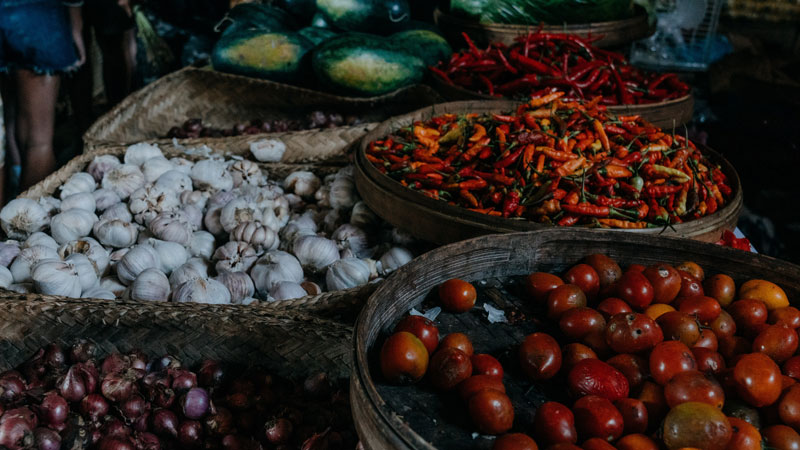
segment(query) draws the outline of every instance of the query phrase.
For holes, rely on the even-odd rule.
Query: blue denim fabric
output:
[[[67,10],[59,0],[0,0],[0,71],[16,68],[24,68],[39,73],[52,73],[68,71],[74,67],[78,60],[77,52],[74,47]]]

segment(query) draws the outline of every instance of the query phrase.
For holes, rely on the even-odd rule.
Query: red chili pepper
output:
[[[562,204],[560,208],[566,212],[583,216],[600,217],[608,217],[610,214],[610,209],[606,206],[599,206],[588,203],[581,203],[576,205]]]
[[[580,218],[580,216],[572,214],[566,214],[556,223],[560,226],[568,227],[576,224]]]
[[[612,69],[611,71],[617,85],[620,105],[621,104],[625,105],[634,103],[630,94],[626,89],[619,73],[616,69]]]
[[[524,149],[523,147],[519,147],[518,149],[511,153],[507,156],[494,164],[494,168],[498,169],[507,167],[515,162],[519,158],[522,153]]]
[[[467,190],[462,188],[459,192],[459,196],[465,200],[466,200],[469,205],[474,208],[479,208],[479,204],[477,200],[474,195]]]
[[[516,212],[517,208],[519,207],[520,197],[518,192],[511,190],[506,196],[503,202],[502,211],[503,217],[508,217]]]
[[[479,58],[482,56],[481,53],[470,38],[466,32],[461,32],[462,36],[465,40],[473,56],[477,57],[475,58]]]
[[[561,76],[559,72],[553,68],[533,59],[526,57],[515,50],[511,50],[509,57],[513,61],[522,67],[522,68],[539,74],[552,76],[556,77]]]
[[[486,88],[489,95],[493,96],[495,95],[495,91],[493,82],[483,74],[477,74],[478,77]]]
[[[660,185],[654,185],[648,186],[643,189],[643,194],[648,197],[657,198],[661,198],[678,192],[682,189],[683,185],[667,185],[664,184]]]

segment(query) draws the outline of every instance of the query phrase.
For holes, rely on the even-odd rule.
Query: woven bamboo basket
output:
[[[388,117],[435,103],[441,98],[428,86],[416,85],[378,97],[366,98],[350,98],[274,82],[191,67],[187,67],[164,77],[132,94],[94,123],[83,136],[85,144],[89,151],[103,144],[130,144],[143,141],[172,142],[172,139],[164,139],[169,129],[192,117],[202,118],[206,125],[219,128],[227,128],[252,119],[302,119],[314,109],[356,115],[365,123],[380,121]],[[370,125],[318,130],[310,132],[273,133],[253,136],[264,138],[280,136],[287,144],[298,148],[306,146],[320,153],[333,153],[341,150],[343,145],[363,135]],[[209,145],[226,142],[229,138],[202,138],[203,142]],[[178,142],[185,145],[192,145],[197,141],[186,139]]]
[[[438,303],[429,293],[445,280],[457,278],[472,282],[487,280],[485,284],[477,282],[479,304],[469,312],[460,314],[442,314],[436,319],[441,335],[457,331],[468,333],[477,353],[489,353],[500,359],[506,369],[504,384],[515,404],[515,431],[522,431],[531,424],[536,406],[550,400],[571,404],[565,388],[558,380],[533,383],[521,376],[515,362],[516,354],[513,350],[526,335],[535,331],[556,332],[557,326],[548,323],[511,289],[505,290],[494,282],[541,271],[560,274],[590,253],[604,253],[618,261],[623,267],[636,263],[648,266],[662,261],[673,265],[687,260],[696,262],[709,274],[724,273],[732,277],[738,285],[749,279],[758,277],[781,285],[790,299],[800,299],[800,266],[763,256],[710,244],[673,238],[655,237],[595,230],[550,229],[536,232],[486,236],[446,246],[427,253],[397,271],[371,297],[359,317],[354,332],[353,371],[351,377],[351,401],[357,431],[365,448],[370,450],[451,449],[490,449],[493,441],[472,436],[473,428],[462,405],[431,390],[412,386],[393,386],[384,381],[376,364],[380,342],[411,308],[424,310]],[[504,311],[507,317],[527,317],[543,320],[516,320],[513,324],[503,323],[489,324],[481,307],[483,302],[490,302]]]

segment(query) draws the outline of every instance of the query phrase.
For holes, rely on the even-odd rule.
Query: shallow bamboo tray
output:
[[[547,33],[562,33],[576,35],[583,37],[599,37],[592,45],[605,48],[621,46],[648,36],[655,30],[649,26],[647,13],[642,9],[637,7],[633,16],[629,18],[620,20],[579,24],[546,24],[541,26],[541,31]],[[495,23],[484,24],[437,9],[434,13],[436,23],[442,31],[449,42],[456,48],[461,48],[466,44],[461,33],[465,31],[476,44],[481,45],[498,42],[508,45],[514,44],[516,37],[536,31],[540,28],[535,25],[522,25]]]
[[[383,138],[394,130],[409,125],[418,120],[426,120],[433,116],[448,113],[486,113],[510,111],[519,103],[499,100],[495,101],[466,101],[441,104],[391,119],[381,124],[364,137],[355,156],[355,182],[361,197],[374,212],[393,225],[406,230],[421,239],[440,244],[450,243],[486,234],[539,230],[552,227],[526,220],[500,218],[470,211],[466,209],[433,199],[404,187],[398,182],[379,172],[365,157],[365,149],[370,142]],[[733,230],[736,226],[743,202],[742,190],[738,175],[732,165],[719,154],[703,146],[702,151],[713,161],[719,163],[730,182],[733,193],[729,203],[712,215],[663,229],[659,228],[614,231],[647,235],[671,235],[709,242],[717,242],[724,230]]]
[[[691,119],[693,114],[694,100],[691,93],[686,96],[658,103],[646,104],[606,106],[608,111],[616,115],[637,115],[663,129],[668,129],[688,123]],[[447,83],[437,76],[432,75],[431,82],[435,89],[448,101],[479,100],[496,100],[501,97],[480,93]]]
[[[476,284],[479,290],[478,303],[489,301],[509,315],[513,310],[531,318],[528,308],[514,296],[492,286],[492,279],[525,275],[537,271],[561,273],[589,254],[600,252],[614,258],[624,267],[633,263],[648,265],[658,262],[677,264],[688,259],[703,266],[707,275],[722,272],[732,276],[738,285],[749,278],[762,278],[779,284],[791,299],[800,298],[800,266],[764,256],[711,244],[672,238],[616,233],[598,230],[551,229],[536,232],[486,236],[436,249],[419,257],[393,274],[370,298],[357,321],[354,334],[353,371],[351,375],[351,400],[356,427],[366,449],[452,449],[467,448],[490,449],[492,440],[471,437],[472,430],[461,403],[420,387],[400,387],[388,385],[381,380],[380,370],[375,363],[380,341],[413,306],[417,308],[440,283],[454,277],[469,281],[490,280],[486,287]],[[515,382],[519,370],[516,366],[514,348],[530,332],[547,329],[545,325],[524,319],[515,324],[488,324],[485,312],[478,305],[468,313],[456,315],[443,313],[437,321],[441,335],[454,331],[466,332],[473,341],[476,353],[489,353],[499,358],[508,374],[503,380],[515,404],[515,430],[524,431],[529,424],[535,408],[547,399],[559,400],[565,395],[552,380],[545,383]]]

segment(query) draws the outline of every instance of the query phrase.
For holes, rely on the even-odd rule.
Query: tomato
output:
[[[764,353],[778,363],[782,363],[792,357],[798,348],[798,337],[795,330],[783,324],[777,324],[769,326],[756,336],[753,342],[753,352],[757,352]]]
[[[701,266],[700,266],[694,262],[686,261],[676,266],[676,270],[688,273],[698,280],[702,282],[704,279],[704,272]]]
[[[782,380],[782,390],[784,390],[789,387],[794,385],[798,383],[797,382],[794,378],[784,375],[781,376]]]
[[[477,297],[477,293],[475,288],[471,283],[458,279],[450,279],[439,286],[438,291],[439,296],[443,309],[456,313],[462,313],[470,310],[475,304]]]
[[[697,365],[691,350],[684,344],[678,341],[664,341],[654,347],[649,358],[649,366],[651,375],[656,382],[663,386],[675,375],[679,373],[693,370],[697,370]]]
[[[597,359],[586,359],[577,363],[568,374],[567,379],[567,385],[570,392],[573,396],[595,395],[614,401],[618,399],[627,397],[629,392],[629,385],[627,380],[623,374],[612,366],[604,362]]]
[[[463,351],[453,348],[443,348],[433,354],[430,360],[429,367],[427,372],[429,381],[434,388],[445,391],[452,389],[457,385],[471,376],[473,370],[470,357],[466,355]]]
[[[489,354],[472,354],[471,361],[474,375],[487,375],[497,377],[502,379],[504,372],[502,366],[498,360]]]
[[[439,334],[438,329],[433,322],[423,316],[417,315],[409,315],[402,319],[395,328],[394,332],[405,331],[414,334],[417,338],[421,340],[430,354],[433,354],[439,344]]]
[[[619,410],[623,418],[624,430],[624,434],[643,433],[646,431],[648,424],[648,413],[644,402],[638,399],[630,398],[624,398],[614,402],[615,407]]]
[[[603,331],[595,332],[589,334],[582,339],[582,343],[589,347],[591,349],[599,356],[604,358],[612,353],[610,348],[605,338],[605,334],[603,329]]]
[[[622,271],[616,261],[603,254],[593,254],[585,257],[583,261],[594,269],[598,275],[600,286],[605,287],[611,285],[621,277]]]
[[[764,303],[768,310],[772,310],[784,307],[789,306],[789,301],[783,289],[774,283],[768,281],[757,279],[746,281],[740,288],[739,293],[739,299],[749,299],[747,298],[758,299]]]
[[[545,450],[583,450],[579,447],[573,444],[567,443],[558,443],[547,447]]]
[[[710,327],[719,340],[725,337],[732,337],[736,332],[737,327],[734,318],[726,311],[724,310],[720,312],[720,316],[710,324]]]
[[[744,337],[738,336],[733,336],[720,339],[719,342],[719,351],[722,355],[729,363],[738,356],[752,351],[752,343]]]
[[[538,450],[538,447],[535,441],[530,437],[522,433],[512,433],[508,434],[505,434],[497,438],[492,446],[492,450]]]
[[[588,359],[597,358],[597,354],[590,348],[584,344],[576,343],[570,343],[562,348],[562,370],[567,373],[581,360]]]
[[[661,303],[652,304],[644,310],[644,314],[651,318],[651,319],[656,320],[662,315],[668,312],[676,311],[676,309],[670,305]]]
[[[678,297],[691,297],[695,296],[704,295],[704,290],[700,280],[693,276],[689,273],[684,271],[678,271],[681,278],[681,287],[679,291]]]
[[[639,356],[631,354],[617,354],[605,362],[620,371],[628,381],[629,385],[630,392],[638,392],[648,374],[648,364],[646,360]]]
[[[695,317],[703,324],[707,325],[714,321],[720,314],[721,310],[720,304],[713,298],[705,296],[693,296],[695,297],[686,298],[681,301],[678,310]]]
[[[473,375],[460,383],[457,388],[459,395],[464,401],[468,401],[471,396],[485,389],[492,389],[502,393],[506,393],[505,387],[500,379],[496,377],[485,375]]]
[[[582,450],[616,450],[616,447],[612,446],[609,442],[603,439],[599,438],[592,438],[585,441],[581,446]]]
[[[667,411],[667,405],[663,393],[663,388],[659,385],[650,381],[645,381],[637,398],[643,402],[648,412],[648,421],[651,423],[659,423]]]
[[[780,419],[783,423],[796,429],[800,428],[800,385],[792,385],[783,391],[778,403],[778,411]]]
[[[718,348],[718,340],[716,336],[711,329],[703,328],[700,332],[700,337],[698,340],[692,347],[702,348],[706,348],[710,350],[716,351]]]
[[[521,367],[524,373],[533,380],[545,380],[551,378],[557,374],[561,367],[562,361],[561,351],[556,340],[549,335],[544,333],[534,333],[527,336],[520,346],[518,354]]]
[[[705,373],[717,374],[726,368],[725,361],[722,355],[715,351],[701,347],[693,347],[691,350],[694,357],[697,363],[698,370]]]
[[[736,289],[734,280],[730,276],[723,274],[717,274],[705,280],[703,284],[705,294],[716,299],[722,307],[727,307],[734,300]]]
[[[762,430],[761,434],[767,447],[782,450],[800,450],[800,434],[791,428],[785,425],[773,425]]]
[[[642,274],[649,280],[653,288],[654,294],[653,302],[667,304],[676,298],[680,290],[681,284],[681,279],[677,270],[668,264],[658,264],[647,267]]]
[[[700,339],[700,330],[699,325],[696,320],[685,313],[678,311],[664,313],[657,319],[657,323],[662,330],[665,340],[674,340],[679,341],[688,346],[692,346]]]
[[[642,310],[648,306],[653,301],[654,295],[653,287],[649,280],[641,273],[629,270],[625,272],[617,283],[617,296],[627,303],[633,308]]]
[[[450,348],[455,348],[461,350],[469,356],[472,356],[474,352],[473,346],[469,337],[462,333],[450,333],[443,338],[439,345],[439,349]]]
[[[527,276],[525,280],[525,290],[529,297],[536,303],[544,303],[548,296],[549,292],[558,286],[563,285],[564,281],[559,277],[552,274],[541,272],[536,272]]]
[[[768,311],[766,306],[762,301],[755,299],[744,299],[733,302],[728,309],[729,313],[735,321],[737,327],[753,330],[766,323],[768,316]]]
[[[728,444],[727,450],[761,450],[761,445],[762,437],[758,430],[752,425],[738,418],[729,416],[728,419],[732,429],[732,437]]]
[[[512,427],[514,418],[514,409],[511,401],[508,396],[496,390],[490,389],[485,389],[473,395],[468,399],[468,409],[470,417],[480,433],[487,434],[501,434],[506,432]]]
[[[668,406],[672,408],[682,403],[691,402],[698,402],[707,403],[721,410],[725,400],[725,396],[721,386],[711,374],[705,374],[698,371],[689,371],[676,374],[664,387],[664,395]]]
[[[380,355],[380,363],[382,374],[390,383],[401,384],[415,383],[421,379],[427,371],[429,359],[427,350],[422,342],[413,334],[406,332],[397,332],[390,336],[383,344]]]
[[[557,402],[547,402],[538,407],[535,414],[533,426],[534,430],[534,437],[540,442],[544,444],[573,443],[577,442],[577,434],[573,412],[566,406]]]
[[[547,317],[552,320],[558,321],[563,313],[569,309],[586,306],[587,300],[586,296],[578,286],[571,284],[566,284],[557,287],[548,293],[547,304]]]
[[[571,268],[565,273],[563,278],[566,283],[578,286],[585,294],[588,299],[594,299],[597,295],[600,289],[600,282],[598,273],[593,267],[587,264],[577,264]]]
[[[659,445],[649,437],[643,434],[638,433],[636,434],[630,434],[620,439],[615,445],[618,450],[659,450]]]
[[[647,268],[643,265],[639,264],[630,264],[627,269],[627,271],[631,271],[641,273]]]
[[[795,356],[783,363],[782,369],[782,373],[795,379],[800,379],[800,356]]]
[[[622,415],[607,398],[602,397],[595,395],[586,395],[575,402],[572,409],[575,416],[575,421],[579,435],[583,438],[589,438],[596,437],[612,441],[617,439],[622,435],[624,427]]]
[[[769,312],[768,317],[768,323],[773,324],[784,324],[792,329],[796,329],[800,327],[800,310],[789,305],[788,307],[778,308]]]
[[[617,314],[610,319],[605,331],[605,338],[611,349],[618,353],[636,353],[648,350],[665,339],[661,329],[654,320],[644,314],[634,313],[628,313],[626,314]]]
[[[600,302],[596,307],[596,310],[602,314],[606,320],[609,320],[613,315],[631,312],[633,311],[629,305],[621,299],[614,297],[609,297]]]
[[[732,435],[732,428],[726,416],[718,409],[705,403],[695,402],[686,402],[671,409],[665,418],[663,426],[663,440],[668,449],[672,450],[687,447],[693,447],[708,450],[725,450],[728,442]]]
[[[606,322],[602,314],[592,308],[586,307],[578,307],[567,310],[563,313],[559,321],[559,327],[566,337],[575,340],[579,340],[593,332],[599,332],[605,330]]]
[[[780,396],[782,384],[781,376],[779,368],[772,359],[761,353],[750,353],[742,356],[736,364],[733,371],[733,377],[739,397],[751,405],[757,407],[767,406],[775,402]]]

